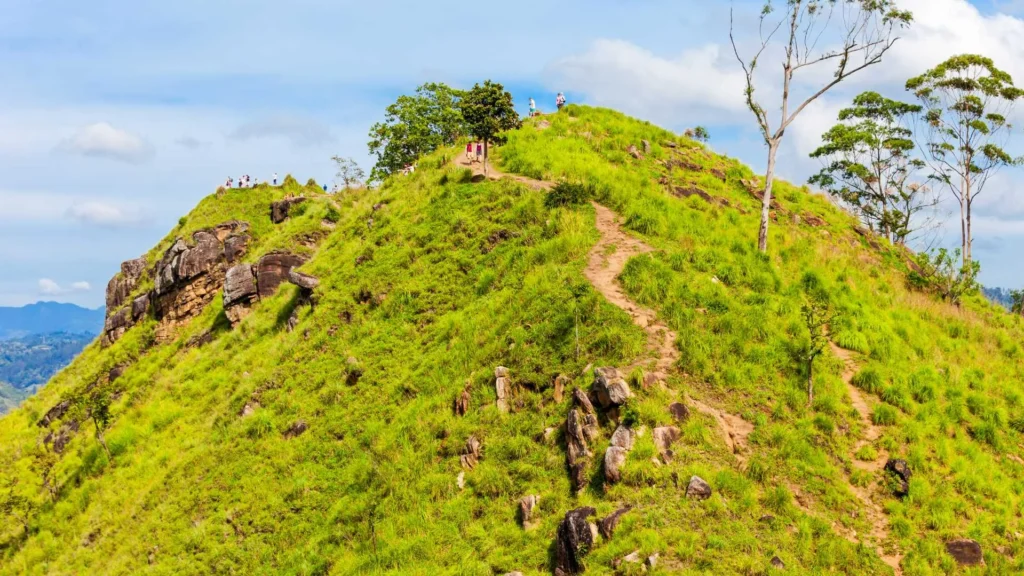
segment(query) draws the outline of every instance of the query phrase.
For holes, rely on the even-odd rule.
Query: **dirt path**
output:
[[[884,450],[879,448],[875,460],[868,462],[861,461],[854,455],[864,447],[875,442],[881,435],[881,429],[872,422],[871,415],[871,408],[862,392],[851,382],[858,369],[852,352],[839,347],[834,343],[830,342],[831,351],[842,360],[845,366],[842,379],[850,396],[852,404],[859,414],[864,425],[864,434],[853,448],[854,456],[852,460],[854,466],[875,476],[883,469],[890,455]],[[902,554],[886,554],[881,545],[889,536],[889,525],[887,516],[882,508],[872,497],[870,487],[859,487],[850,482],[849,487],[854,494],[861,501],[871,527],[871,535],[876,541],[876,550],[884,562],[892,568],[897,576],[903,575],[900,565]]]
[[[464,168],[468,168],[472,171],[474,176],[483,176],[492,180],[499,180],[503,178],[508,178],[526,185],[536,190],[547,190],[553,187],[553,183],[548,181],[538,180],[514,174],[506,174],[502,172],[496,167],[492,161],[488,161],[487,172],[485,176],[483,163],[472,161],[466,158],[465,154],[465,150],[460,150],[454,161],[456,165]]]

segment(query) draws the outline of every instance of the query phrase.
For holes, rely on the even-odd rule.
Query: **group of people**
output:
[[[484,147],[483,142],[479,141],[475,142],[471,141],[467,143],[466,150],[466,157],[469,162],[479,162],[483,160]]]
[[[540,114],[537,109],[535,101],[532,97],[529,100],[529,116],[532,117],[537,116]],[[559,111],[564,107],[566,103],[566,99],[563,93],[559,92],[556,98],[556,106]]]
[[[243,175],[238,178],[237,183],[237,188],[248,188],[257,186],[259,183],[258,179],[252,178],[248,175]],[[228,177],[225,184],[226,189],[235,187],[236,182],[233,178]],[[277,187],[278,179],[278,174],[275,172],[272,177],[272,185]]]

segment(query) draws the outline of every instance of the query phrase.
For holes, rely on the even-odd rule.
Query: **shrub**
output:
[[[897,410],[892,406],[885,404],[879,404],[875,406],[872,415],[872,421],[875,425],[886,426],[895,424],[897,420]]]
[[[577,182],[561,181],[554,186],[545,197],[544,204],[549,208],[578,205],[584,204],[596,196],[596,188],[593,184]]]
[[[961,250],[957,249],[952,252],[942,248],[934,252],[917,254],[916,265],[909,275],[908,282],[912,288],[937,294],[946,301],[959,306],[964,295],[974,292],[979,288],[977,277],[980,272],[980,263],[973,261],[965,265],[961,263]]]
[[[880,373],[872,367],[868,367],[863,369],[853,376],[852,383],[859,388],[869,393],[876,394],[880,392],[884,385],[884,380]]]

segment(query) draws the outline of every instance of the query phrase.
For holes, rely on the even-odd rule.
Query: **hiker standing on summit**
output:
[[[537,115],[537,111],[535,102],[532,96],[529,100],[529,115],[531,118]]]
[[[275,172],[272,177],[273,177],[273,185],[276,186],[277,186],[278,178],[278,174]]]
[[[566,99],[563,93],[559,92],[556,98],[556,105],[558,110],[562,109],[566,103]]]

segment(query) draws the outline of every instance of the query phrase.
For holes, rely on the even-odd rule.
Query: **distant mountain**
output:
[[[96,337],[92,334],[85,334],[54,333],[42,335],[33,335],[15,339],[0,340],[0,415],[13,408],[47,382],[51,376],[70,363],[79,352]]]
[[[22,337],[37,334],[48,334],[62,332],[80,334],[84,333],[95,335],[101,331],[104,323],[104,308],[88,309],[73,304],[52,302],[40,302],[20,307],[0,307],[0,340]]]
[[[984,287],[982,290],[984,294],[989,300],[1006,308],[1010,309],[1012,305],[1012,299],[1010,294],[1010,290],[1003,288],[990,288]]]

